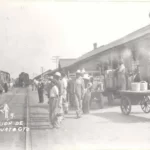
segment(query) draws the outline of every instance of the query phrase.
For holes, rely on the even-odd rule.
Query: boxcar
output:
[[[8,72],[2,71],[0,69],[0,84],[3,86],[5,82],[9,84],[10,82],[10,74]]]
[[[23,73],[19,74],[19,86],[24,86],[28,86],[30,81],[29,79],[29,75],[27,73],[21,72]],[[24,84],[25,85],[23,85],[23,84]]]

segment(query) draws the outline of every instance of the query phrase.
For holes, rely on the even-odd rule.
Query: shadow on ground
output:
[[[34,125],[30,126],[30,129],[33,130],[45,130],[52,129],[54,128],[48,125],[39,125],[41,126],[38,125],[34,126],[36,125],[32,126]]]
[[[47,113],[31,113],[30,116],[30,129],[35,130],[42,130],[51,129],[49,119],[49,114]]]
[[[30,108],[48,108],[48,105],[44,104],[46,105],[42,105],[38,104],[40,105],[31,105]]]
[[[94,113],[90,115],[92,115],[106,119],[109,121],[116,123],[143,123],[150,122],[150,118],[146,118],[138,116],[135,116],[134,113],[127,116],[120,113],[114,112],[105,112],[103,113]]]

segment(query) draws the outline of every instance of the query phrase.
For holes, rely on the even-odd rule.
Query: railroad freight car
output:
[[[24,87],[24,86],[28,86],[30,84],[29,75],[27,73],[21,72],[23,73],[19,74],[19,86]]]
[[[10,82],[10,74],[8,72],[2,71],[0,69],[0,83],[3,87],[5,82],[6,83],[9,84]]]

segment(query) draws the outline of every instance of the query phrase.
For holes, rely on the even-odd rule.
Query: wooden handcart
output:
[[[150,111],[150,90],[144,91],[134,91],[126,90],[124,91],[119,91],[119,92],[121,99],[121,105],[120,103],[121,110],[124,115],[129,115],[131,111],[132,105],[137,105],[139,104],[144,113],[149,113]]]

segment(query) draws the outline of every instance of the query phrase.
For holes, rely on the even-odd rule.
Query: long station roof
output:
[[[89,59],[89,58],[98,54],[105,51],[117,46],[124,44],[130,41],[134,40],[143,36],[150,33],[150,25],[148,25],[144,27],[129,34],[121,38],[106,45],[102,46],[99,47],[83,55],[77,59],[71,64],[69,65],[68,63],[68,67],[71,66],[72,66],[84,60]]]
[[[150,25],[148,25],[144,27],[139,29],[140,30],[137,30],[121,38],[110,43],[106,45],[101,46],[85,54],[69,63],[64,63],[66,64],[61,67],[63,68],[68,68],[74,66],[76,64],[80,63],[80,62],[88,59],[100,53],[110,49],[117,46],[127,43],[130,41],[132,41],[148,34],[150,34]],[[57,69],[51,71],[48,73],[52,74],[57,71],[59,70]]]

